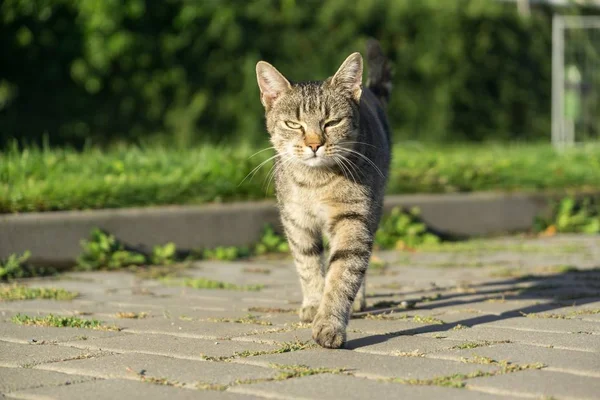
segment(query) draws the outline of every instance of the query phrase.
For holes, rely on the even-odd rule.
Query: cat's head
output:
[[[335,74],[326,80],[317,82],[291,83],[276,69],[268,63],[261,61],[256,65],[257,79],[261,94],[261,101],[266,111],[267,129],[271,136],[271,141],[279,154],[282,162],[299,163],[313,167],[330,167],[345,161],[340,158],[349,156],[357,140],[359,123],[358,108],[362,91],[363,62],[360,53],[353,53],[343,63]]]

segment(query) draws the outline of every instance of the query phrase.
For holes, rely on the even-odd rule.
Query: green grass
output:
[[[168,278],[162,278],[163,282],[178,286],[183,286],[198,289],[232,290],[237,291],[260,291],[265,286],[261,285],[238,285],[231,283],[203,278],[186,278],[182,280],[176,280]]]
[[[71,292],[63,289],[47,288],[30,288],[25,286],[15,285],[0,287],[0,300],[8,301],[23,300],[41,299],[64,300],[71,300],[78,296],[78,292]]]
[[[13,149],[0,153],[0,213],[58,210],[110,208],[167,204],[193,204],[224,201],[260,199],[273,196],[273,184],[267,192],[265,182],[271,165],[270,161],[251,179],[243,179],[253,168],[274,154],[269,150],[248,158],[259,149],[239,146],[205,146],[186,149],[123,146],[108,150],[92,148],[79,152],[66,149]],[[590,148],[574,149],[558,155],[549,145],[475,145],[427,147],[413,144],[396,144],[388,189],[388,193],[435,193],[495,190],[600,189],[600,153]]]
[[[33,317],[19,313],[11,318],[12,322],[21,325],[29,325],[49,327],[62,327],[81,328],[103,330],[120,330],[117,327],[104,325],[99,321],[95,319],[84,319],[76,317],[67,317],[57,316],[52,314],[42,317],[35,316]]]

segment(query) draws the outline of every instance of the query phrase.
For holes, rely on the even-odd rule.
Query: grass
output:
[[[134,312],[117,312],[115,315],[116,318],[125,319],[143,319],[148,317],[148,313],[144,312],[138,312],[140,313]]]
[[[249,324],[253,324],[265,326],[270,326],[273,324],[269,321],[261,320],[259,316],[249,314],[249,315],[239,318],[209,318],[205,320],[212,322],[226,322],[230,323]]]
[[[241,352],[235,352],[234,354],[227,356],[211,356],[201,355],[205,361],[211,361],[226,362],[238,358],[244,358],[270,354],[280,354],[290,352],[305,350],[311,348],[313,348],[317,345],[308,341],[304,342],[296,339],[295,341],[282,343],[281,346],[273,350],[253,351],[246,350]]]
[[[415,323],[441,325],[446,323],[442,320],[430,316],[412,315],[398,315],[390,312],[390,313],[371,314],[367,314],[362,318],[369,320],[402,320],[411,321]]]
[[[99,321],[94,319],[84,319],[76,317],[63,317],[50,314],[43,317],[33,317],[19,313],[12,317],[11,321],[16,324],[21,325],[28,325],[48,327],[61,327],[80,328],[100,330],[120,330],[115,326],[108,326],[103,324]]]
[[[258,199],[273,196],[273,184],[267,192],[264,184],[271,164],[267,163],[252,179],[243,179],[257,165],[271,156],[272,152],[265,152],[249,157],[259,149],[240,146],[204,146],[186,149],[168,149],[157,147],[122,146],[107,150],[89,148],[81,152],[67,149],[12,148],[0,154],[0,213],[80,209],[89,209],[176,204],[197,204],[211,202]],[[600,187],[600,153],[590,148],[574,149],[558,154],[547,144],[424,147],[419,145],[399,144],[395,146],[388,190],[389,193],[439,193],[495,190],[596,189]]]
[[[268,307],[264,307],[257,306],[248,308],[249,313],[250,312],[271,313],[286,314],[297,314],[299,310],[295,309],[280,308]]]
[[[479,364],[488,364],[500,367],[496,370],[487,372],[479,370],[466,374],[460,373],[426,379],[403,379],[397,378],[390,381],[408,385],[429,386],[437,386],[457,388],[465,388],[467,380],[480,377],[489,377],[518,372],[520,371],[534,369],[541,369],[546,366],[541,363],[517,364],[511,363],[507,361],[495,361],[489,358],[475,356],[471,359],[463,359],[463,362]]]
[[[8,301],[42,299],[63,300],[71,300],[78,296],[78,292],[71,292],[63,289],[49,288],[33,288],[17,285],[0,287],[0,300]]]
[[[169,278],[165,278],[161,280],[168,284],[173,284],[171,285],[190,287],[196,289],[208,289],[223,290],[246,291],[259,291],[263,289],[264,285],[257,284],[255,285],[239,285],[231,283],[203,278],[186,278],[182,280],[174,280]]]

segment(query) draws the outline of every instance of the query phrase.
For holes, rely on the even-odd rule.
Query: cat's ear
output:
[[[334,86],[341,89],[353,98],[357,103],[360,99],[362,90],[363,59],[359,52],[355,52],[346,58],[346,59],[332,78],[331,83]]]
[[[273,102],[284,93],[291,88],[289,81],[274,67],[270,64],[263,61],[259,61],[256,66],[257,79],[261,94],[261,102],[268,111],[272,106]]]

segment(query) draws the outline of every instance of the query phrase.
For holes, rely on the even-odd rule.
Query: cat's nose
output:
[[[310,148],[316,153],[318,149],[322,146],[320,143],[307,143],[307,146]]]

